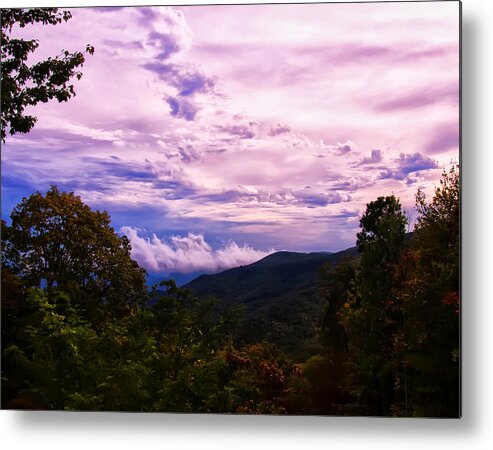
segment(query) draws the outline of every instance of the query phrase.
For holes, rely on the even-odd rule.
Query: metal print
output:
[[[412,2],[9,9],[1,9],[2,267],[2,409],[427,417],[460,417],[460,296],[459,67],[460,2]]]

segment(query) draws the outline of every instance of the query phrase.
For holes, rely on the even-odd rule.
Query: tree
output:
[[[351,258],[346,258],[334,267],[326,264],[321,273],[320,287],[326,304],[325,309],[321,319],[320,340],[324,348],[321,354],[314,356],[307,360],[303,366],[303,372],[311,387],[310,391],[311,405],[316,414],[333,415],[351,414],[350,406],[352,399],[346,387],[346,381],[350,373],[348,369],[348,346],[346,330],[340,319],[340,310],[347,301],[348,292],[353,288],[357,261]]]
[[[145,272],[130,256],[131,247],[127,238],[118,236],[110,225],[110,217],[107,212],[93,211],[72,193],[65,193],[52,186],[45,196],[38,192],[24,199],[14,209],[11,215],[12,223],[6,230],[9,241],[5,249],[7,265],[21,280],[22,284],[27,288],[36,287],[45,289],[50,297],[56,292],[65,292],[76,302],[80,298],[78,306],[85,310],[88,316],[96,315],[109,307],[113,313],[124,313],[136,300],[145,289]]]
[[[410,247],[406,253],[402,255],[398,272],[403,279],[397,296],[402,307],[405,319],[399,332],[395,336],[395,343],[401,343],[404,361],[412,394],[406,401],[407,406],[414,414],[422,416],[442,416],[458,417],[460,413],[460,370],[459,366],[460,326],[460,189],[459,166],[452,166],[451,170],[443,172],[439,187],[436,188],[432,199],[428,202],[424,194],[418,190],[416,198],[416,205],[420,214]]]
[[[416,196],[416,205],[420,215],[418,219],[415,234],[425,261],[435,261],[432,274],[444,281],[448,289],[458,293],[459,287],[460,215],[460,186],[459,165],[453,165],[448,172],[444,170],[440,182],[440,186],[435,189],[433,199],[428,203],[425,195],[419,190]],[[427,269],[432,270],[431,265]]]
[[[300,410],[303,398],[296,393],[296,386],[303,385],[300,370],[269,344],[255,344],[237,350],[233,344],[233,330],[237,321],[235,309],[219,315],[212,301],[200,301],[188,290],[179,289],[172,281],[162,282],[163,290],[144,290],[144,272],[130,257],[130,246],[127,239],[116,234],[111,226],[107,212],[93,211],[72,193],[64,193],[53,187],[44,195],[38,192],[23,200],[11,213],[11,226],[2,221],[2,264],[2,321],[8,320],[8,330],[2,329],[2,407],[16,409],[43,409],[199,412],[283,413]]]
[[[376,305],[390,292],[392,285],[394,264],[397,262],[405,237],[406,218],[402,211],[399,200],[393,195],[385,197],[378,197],[377,200],[369,203],[365,212],[360,221],[361,230],[357,235],[357,243],[358,249],[361,253],[360,274],[360,282],[363,295],[368,297],[369,304]]]
[[[363,228],[357,235],[357,245],[360,252],[362,252],[368,248],[370,244],[376,242],[384,245],[388,251],[395,250],[403,240],[405,231],[406,219],[401,209],[399,201],[393,196],[380,197],[366,205],[367,209],[360,221],[360,228]]]
[[[2,246],[1,259],[1,325],[2,347],[4,343],[10,341],[18,331],[15,327],[16,319],[19,315],[24,315],[26,311],[25,296],[25,291],[22,287],[21,281],[19,277],[16,273],[15,267],[12,266],[12,259],[7,256],[13,252],[12,244],[9,235],[10,229],[4,220],[1,220],[1,242]]]
[[[96,380],[87,377],[87,372],[91,372],[96,361],[94,348],[97,335],[87,322],[82,319],[75,308],[70,305],[70,300],[65,294],[60,292],[50,301],[45,292],[39,289],[30,289],[26,299],[31,314],[20,321],[16,319],[15,323],[18,327],[22,326],[24,331],[22,339],[17,338],[11,342],[2,342],[2,407],[16,409],[63,409],[69,404],[71,393],[82,392]]]
[[[24,113],[26,107],[35,106],[40,102],[45,103],[50,100],[67,101],[75,95],[74,85],[69,83],[74,77],[78,80],[82,77],[82,73],[78,70],[85,62],[85,54],[94,54],[94,48],[88,44],[84,52],[79,51],[72,53],[63,49],[60,54],[29,66],[26,61],[39,45],[38,40],[34,39],[28,40],[12,37],[12,32],[15,27],[23,28],[30,24],[40,23],[44,25],[56,25],[69,20],[72,14],[68,11],[60,11],[56,8],[45,8],[41,9],[1,9],[1,53],[2,57],[1,80],[1,101],[2,105],[1,122],[1,138],[4,143],[8,132],[12,135],[19,133],[29,133],[38,119],[34,116]]]
[[[321,339],[331,353],[336,354],[347,353],[347,343],[346,332],[344,328],[339,322],[337,315],[347,298],[347,294],[354,282],[355,272],[355,262],[349,258],[340,262],[337,266],[333,267],[326,265],[323,269],[320,285],[326,302],[326,307],[321,322]]]
[[[375,201],[369,203],[365,212],[360,221],[361,230],[357,235],[357,245],[361,255],[360,266],[357,272],[353,289],[348,293],[346,302],[343,306],[340,316],[348,335],[348,344],[354,375],[352,390],[357,393],[358,400],[363,408],[359,413],[377,415],[390,415],[394,394],[394,380],[399,361],[395,354],[392,337],[395,330],[399,323],[401,311],[395,300],[394,291],[397,287],[394,274],[405,239],[406,218],[402,212],[399,200],[392,196],[380,197]]]

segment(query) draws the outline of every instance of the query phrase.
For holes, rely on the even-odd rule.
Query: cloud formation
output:
[[[327,150],[332,153],[338,156],[347,155],[356,149],[355,143],[347,139],[345,142],[337,142],[337,144],[326,144],[323,139],[320,142],[320,148],[323,150]]]
[[[256,250],[245,244],[240,246],[232,240],[221,248],[214,250],[206,241],[202,234],[189,233],[185,236],[173,236],[166,242],[158,238],[155,234],[149,239],[139,235],[139,230],[128,226],[122,227],[121,232],[129,238],[132,246],[132,256],[141,266],[154,273],[183,273],[199,271],[214,272],[253,263],[274,252],[274,249],[267,252]]]
[[[170,96],[166,98],[166,101],[170,107],[170,113],[173,117],[182,118],[188,121],[194,120],[195,116],[198,111],[198,107],[191,101],[185,98],[179,96],[175,97]]]
[[[217,129],[222,132],[232,135],[237,136],[241,139],[251,139],[255,137],[255,126],[257,123],[252,121],[247,124],[230,124],[217,126]]]
[[[411,174],[438,168],[438,165],[436,161],[417,152],[413,154],[407,154],[401,153],[395,161],[398,167],[390,168],[380,172],[378,179],[382,180],[387,179],[399,180],[399,181],[403,180],[406,185],[410,185],[418,181],[418,178],[408,176]]]
[[[360,163],[362,165],[378,163],[382,161],[382,154],[381,150],[377,149],[372,149],[370,157],[363,158]]]
[[[288,133],[292,130],[286,125],[282,125],[278,123],[276,126],[271,128],[269,132],[269,135],[272,136],[277,136],[283,134]]]
[[[425,156],[418,152],[411,154],[407,154],[401,153],[397,161],[399,169],[402,173],[408,174],[414,172],[431,169],[437,168],[437,162],[430,158]]]
[[[208,93],[213,92],[216,82],[216,78],[207,76],[194,66],[183,66],[176,64],[154,62],[143,64],[144,68],[158,75],[161,80],[178,90],[177,96],[189,97],[197,93]]]
[[[190,47],[192,38],[192,33],[187,24],[184,16],[182,12],[176,9],[159,7],[145,7],[135,9],[141,16],[141,20],[145,27],[150,30],[145,41],[145,47],[150,50],[153,56],[156,60],[165,60],[169,58],[174,54],[184,50]]]
[[[430,140],[426,146],[426,153],[435,154],[443,152],[452,149],[458,149],[460,140],[459,131],[459,125],[456,121],[439,127],[432,131]]]
[[[376,105],[375,109],[380,112],[391,112],[402,109],[407,110],[412,109],[421,108],[438,103],[451,101],[456,104],[458,100],[459,90],[456,82],[449,85],[438,87],[429,87],[405,94],[383,102]]]
[[[170,107],[170,114],[174,117],[190,121],[194,120],[196,115],[200,108],[194,100],[195,95],[214,92],[216,77],[209,77],[193,64],[186,62],[177,62],[175,56],[186,51],[190,48],[192,40],[192,33],[186,22],[184,14],[180,10],[160,7],[147,7],[138,9],[143,17],[146,27],[154,28],[148,34],[143,48],[150,51],[150,61],[141,66],[155,74],[170,87],[174,88],[176,92],[172,95],[165,95],[165,100]]]
[[[75,190],[91,207],[109,210],[116,229],[123,226],[142,227],[157,235],[156,242],[138,231],[143,258],[160,267],[152,250],[159,242],[179,254],[179,241],[163,240],[168,235],[188,236],[190,229],[216,243],[218,239],[246,242],[250,249],[338,250],[352,245],[365,204],[380,196],[395,192],[406,208],[414,203],[414,191],[419,187],[430,193],[440,176],[441,168],[458,158],[459,133],[458,114],[458,7],[456,2],[364,3],[260,5],[248,6],[248,21],[244,21],[246,6],[205,6],[134,8],[76,8],[70,21],[53,27],[29,27],[17,31],[40,41],[39,56],[60,54],[61,46],[76,50],[90,42],[97,50],[83,66],[83,77],[75,86],[78,95],[66,103],[37,105],[36,114],[39,119],[32,133],[11,137],[2,149],[2,208],[7,214],[24,196],[55,184],[66,190]],[[229,254],[248,254],[249,248],[224,245]]]

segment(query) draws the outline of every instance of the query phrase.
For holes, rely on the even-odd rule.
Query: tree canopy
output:
[[[55,25],[68,21],[72,17],[70,11],[60,11],[56,8],[10,9],[1,8],[1,51],[2,59],[1,82],[1,101],[2,105],[1,120],[1,138],[4,143],[8,134],[27,133],[34,127],[37,119],[34,115],[24,113],[26,108],[55,99],[61,102],[67,101],[75,95],[75,89],[71,81],[74,77],[78,80],[83,76],[79,69],[85,63],[85,54],[94,54],[94,47],[88,44],[84,51],[69,52],[68,50],[61,50],[60,54],[42,61],[29,65],[28,60],[38,47],[40,43],[35,39],[24,39],[13,37],[12,32],[15,27],[24,28],[29,25],[37,24],[48,25]]]
[[[341,414],[446,417],[458,417],[460,413],[460,299],[459,295],[460,203],[459,166],[455,166],[444,172],[431,200],[419,191],[416,196],[416,207],[419,214],[414,232],[407,240],[404,233],[406,221],[396,197],[381,197],[369,203],[360,223],[362,229],[356,237],[361,256],[359,261],[353,261],[354,272],[343,266],[325,275],[329,303],[324,316],[326,352],[318,364],[319,370],[341,381],[327,391],[328,382],[315,381],[314,390],[327,401],[319,405],[320,410],[331,413],[335,411]]]
[[[367,207],[366,211],[360,220],[360,228],[362,229],[357,235],[357,247],[361,251],[369,244],[376,241],[385,242],[395,239],[401,239],[405,231],[406,219],[401,209],[401,205],[394,195],[390,196],[380,197],[366,205]]]
[[[73,296],[83,298],[85,304],[78,305],[92,313],[94,309],[110,307],[117,311],[125,308],[134,301],[134,297],[145,289],[145,272],[130,256],[131,245],[125,236],[119,236],[110,225],[110,218],[107,212],[93,211],[76,195],[59,191],[54,185],[45,195],[37,192],[22,200],[11,213],[12,222],[10,226],[5,226],[4,253],[7,265],[19,276],[25,286],[41,288],[46,288],[49,295],[55,291],[65,292]]]
[[[144,290],[144,272],[130,257],[130,245],[126,238],[118,236],[110,225],[110,216],[105,212],[93,211],[72,193],[64,193],[53,187],[44,195],[38,192],[23,200],[12,212],[10,225],[2,221],[2,408],[35,409],[129,411],[286,413],[297,399],[291,385],[300,379],[300,371],[271,344],[257,343],[239,348],[234,345],[235,311],[218,314],[213,303],[195,298],[190,291],[177,288],[173,281],[163,282],[160,289]]]
[[[326,310],[320,317],[320,344],[307,356],[297,360],[295,345],[303,342],[299,336],[289,336],[292,348],[277,348],[271,336],[243,343],[239,329],[239,311],[216,306],[215,300],[195,297],[190,290],[177,288],[173,281],[162,282],[160,288],[144,289],[144,272],[130,257],[130,242],[113,231],[108,213],[92,210],[78,197],[53,187],[44,195],[38,192],[22,200],[12,213],[10,226],[2,220],[2,408],[41,409],[246,413],[456,417],[460,416],[459,175],[457,166],[444,174],[430,201],[418,191],[416,202],[419,215],[414,233],[405,240],[405,219],[398,199],[391,195],[369,203],[360,223],[360,252],[350,252],[336,267],[328,265],[321,274],[321,301],[326,301]],[[275,327],[277,318],[266,314],[261,319]],[[260,292],[265,305],[272,301],[269,291]],[[292,271],[280,272],[274,276],[292,276]]]

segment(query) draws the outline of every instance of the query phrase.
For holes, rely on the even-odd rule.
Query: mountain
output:
[[[255,342],[266,340],[274,343],[294,357],[301,357],[316,350],[317,344],[316,334],[324,303],[318,284],[322,267],[326,265],[333,266],[346,259],[355,259],[358,253],[355,247],[337,253],[317,252],[310,253],[284,252],[274,253],[252,264],[227,270],[218,274],[202,275],[183,286],[192,290],[194,294],[200,298],[215,298],[222,301],[222,307],[226,309],[233,306],[241,306],[243,310],[243,318],[239,333],[240,342]]]
[[[177,286],[180,287],[189,282],[193,280],[204,273],[204,271],[198,271],[200,272],[182,273],[170,273],[169,275],[165,275],[153,273],[149,273],[147,276],[147,281],[146,283],[149,288],[156,284],[160,283],[162,281],[170,280],[174,280]]]

